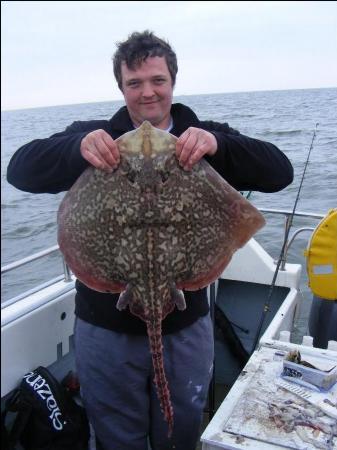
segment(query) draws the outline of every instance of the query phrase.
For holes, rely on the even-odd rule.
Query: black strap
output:
[[[1,449],[4,450],[8,450],[10,449],[9,444],[9,434],[5,424],[6,414],[7,416],[7,411],[4,411],[1,415]]]
[[[4,410],[1,415],[1,425],[3,434],[2,441],[2,450],[15,450],[15,446],[19,441],[21,435],[26,426],[32,411],[32,405],[19,401],[20,389],[16,389],[13,393],[6,401]],[[17,412],[17,415],[15,419],[12,427],[10,431],[7,430],[5,422],[6,422],[6,417],[8,412]]]

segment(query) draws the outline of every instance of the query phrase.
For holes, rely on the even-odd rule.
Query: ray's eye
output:
[[[127,172],[127,174],[126,175],[128,180],[133,184],[135,183],[136,175],[136,171],[131,169]]]
[[[128,181],[132,184],[134,184],[136,180],[137,172],[127,160],[127,159],[122,157],[121,162],[119,166],[119,170],[120,174],[121,175],[127,178]]]
[[[159,174],[163,183],[165,183],[168,179],[170,174],[169,171],[167,171],[161,170],[160,172],[159,170]]]

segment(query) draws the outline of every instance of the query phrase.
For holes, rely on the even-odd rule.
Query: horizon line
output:
[[[329,86],[327,87],[298,88],[272,89],[243,90],[236,91],[216,92],[211,93],[189,94],[181,94],[173,95],[173,99],[176,97],[187,97],[207,95],[232,94],[250,93],[259,92],[269,92],[282,91],[305,90],[333,89],[337,89],[337,86]],[[46,105],[38,106],[22,107],[18,107],[6,109],[1,109],[1,113],[6,112],[20,111],[34,109],[38,109],[58,107],[69,106],[75,106],[88,104],[103,103],[107,103],[122,102],[125,100],[122,98],[120,99],[105,100],[91,101],[86,101],[73,103],[55,104]]]

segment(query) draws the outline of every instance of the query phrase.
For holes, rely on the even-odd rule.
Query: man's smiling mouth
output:
[[[152,100],[154,101],[146,102],[142,102],[139,104],[143,105],[147,105],[154,104],[159,102],[159,100]]]

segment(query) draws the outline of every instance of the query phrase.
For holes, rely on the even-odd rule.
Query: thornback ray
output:
[[[232,187],[203,159],[196,164],[190,172],[181,168],[175,155],[177,137],[155,128],[146,120],[138,129],[126,133],[116,140],[120,153],[120,164],[114,172],[107,173],[90,166],[85,170],[65,196],[58,210],[58,242],[67,264],[79,280],[95,291],[121,293],[116,307],[120,309],[127,308],[146,323],[155,376],[154,380],[162,410],[169,427],[169,436],[173,429],[173,411],[163,363],[162,320],[176,307],[182,310],[186,307],[182,290],[197,290],[208,285],[218,278],[230,261],[234,252],[245,244],[265,222],[260,212]]]

